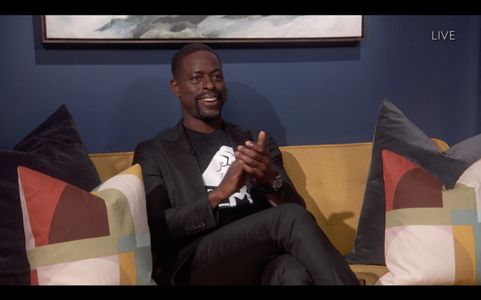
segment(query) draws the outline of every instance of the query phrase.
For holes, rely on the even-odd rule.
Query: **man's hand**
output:
[[[239,191],[239,190],[245,183],[246,178],[246,174],[243,168],[243,162],[236,159],[232,164],[223,179],[219,186],[208,194],[208,198],[212,208],[216,207],[219,203],[228,198],[233,194]]]
[[[271,158],[265,147],[266,133],[263,131],[259,131],[257,142],[255,143],[251,141],[246,141],[244,145],[237,146],[237,150],[235,153],[237,160],[243,162],[242,166],[245,172],[253,177],[259,184],[271,185],[276,173],[273,169]]]

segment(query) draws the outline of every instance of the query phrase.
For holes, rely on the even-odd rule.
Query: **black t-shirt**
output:
[[[231,165],[236,159],[234,153],[234,146],[226,132],[223,130],[216,130],[211,133],[202,133],[186,128],[187,134],[195,153],[198,164],[201,171],[204,184],[207,192],[211,191],[218,187]],[[225,224],[253,212],[254,206],[254,202],[245,184],[241,189],[220,203],[218,207],[219,224]]]

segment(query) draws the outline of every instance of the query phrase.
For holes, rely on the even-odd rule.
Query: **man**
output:
[[[224,121],[221,116],[221,110],[227,99],[227,94],[220,59],[210,47],[202,44],[191,44],[182,48],[173,58],[171,63],[173,78],[170,83],[171,92],[179,98],[183,117],[176,126],[137,146],[134,157],[134,163],[141,163],[146,190],[148,218],[151,235],[154,266],[153,278],[159,284],[358,284],[355,276],[318,226],[312,215],[306,210],[303,199],[298,195],[284,170],[281,153],[274,140],[263,131],[247,130]]]

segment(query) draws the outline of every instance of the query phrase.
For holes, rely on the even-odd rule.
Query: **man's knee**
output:
[[[314,222],[315,224],[315,220],[311,213],[306,209],[300,205],[299,204],[291,203],[285,203],[287,204],[283,204],[276,207],[279,211],[279,216],[282,220],[287,221],[301,221]]]
[[[309,273],[305,267],[297,260],[292,256],[288,254],[285,254],[278,256],[269,262],[264,270],[261,280],[261,284],[266,285],[312,285],[313,281]]]

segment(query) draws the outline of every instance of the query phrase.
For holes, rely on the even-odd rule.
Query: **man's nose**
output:
[[[213,89],[214,85],[214,83],[212,79],[208,76],[206,76],[208,75],[204,76],[203,81],[203,88],[206,89]]]

